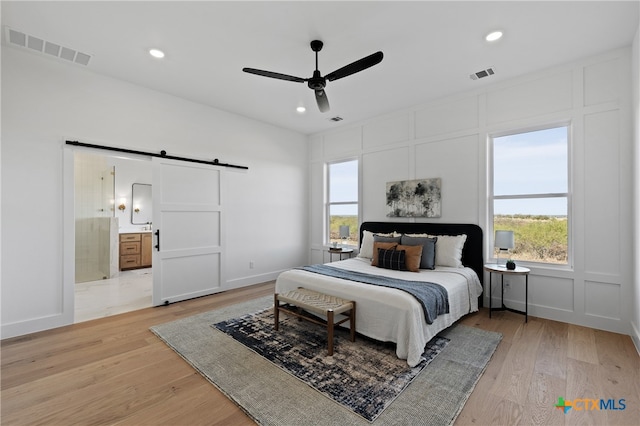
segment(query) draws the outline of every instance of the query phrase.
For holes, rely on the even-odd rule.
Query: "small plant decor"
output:
[[[509,270],[515,270],[516,266],[516,264],[514,260],[512,259],[508,259],[506,263],[506,268]]]

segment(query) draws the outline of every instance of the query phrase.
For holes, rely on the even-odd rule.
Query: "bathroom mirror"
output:
[[[145,225],[150,222],[152,222],[152,187],[150,184],[132,183],[132,198],[131,219],[131,223],[135,225]]]

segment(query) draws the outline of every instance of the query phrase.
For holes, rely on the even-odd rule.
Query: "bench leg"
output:
[[[334,312],[330,310],[327,314],[328,344],[328,356],[332,356],[333,354],[333,343],[334,339],[333,335],[334,327]]]
[[[274,294],[274,328],[277,332],[279,329],[279,304],[278,293]]]
[[[355,343],[356,323],[356,304],[354,300],[350,315],[350,333],[351,341]]]

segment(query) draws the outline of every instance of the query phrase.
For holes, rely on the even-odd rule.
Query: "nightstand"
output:
[[[483,269],[489,272],[489,299],[490,319],[492,311],[502,311],[506,310],[520,314],[525,315],[525,322],[528,322],[528,277],[530,270],[529,268],[517,266],[514,270],[508,270],[504,265],[490,264],[485,264]],[[525,312],[514,309],[504,306],[504,275],[524,275],[525,279]],[[492,305],[492,274],[501,274],[501,307],[493,308]]]
[[[344,255],[348,256],[345,258],[350,258],[354,250],[350,248],[336,248],[338,249],[329,248],[328,251],[330,255],[330,262],[334,261],[333,260],[333,255],[337,255],[339,256],[339,260],[343,260],[343,255]]]

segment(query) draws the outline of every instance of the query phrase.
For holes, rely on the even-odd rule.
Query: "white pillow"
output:
[[[363,233],[363,240],[360,249],[359,254],[356,256],[362,258],[371,259],[373,258],[374,236],[375,235],[389,237],[396,236],[400,236],[400,234],[392,233],[374,233],[370,231],[365,230]]]
[[[373,256],[373,246],[374,242],[373,233],[365,230],[363,233],[363,238],[360,249],[359,253],[356,257],[371,259]]]
[[[436,257],[435,262],[437,266],[463,267],[461,260],[462,256],[462,250],[467,238],[466,233],[461,235],[454,236],[440,235],[430,235],[430,237],[437,237],[436,248]]]

